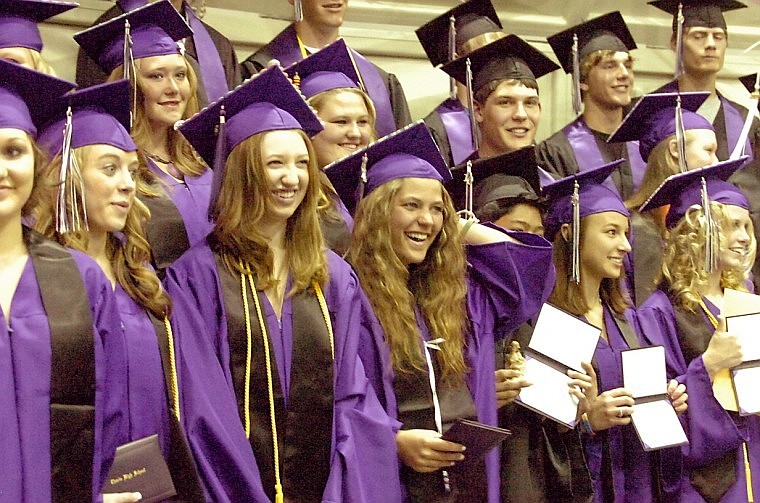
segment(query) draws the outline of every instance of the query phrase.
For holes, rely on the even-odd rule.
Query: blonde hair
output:
[[[709,276],[705,270],[706,232],[706,221],[701,206],[693,206],[671,231],[666,242],[659,282],[665,282],[676,303],[686,310],[693,312],[697,309],[701,296],[701,292],[707,285]],[[756,250],[756,242],[753,230],[749,229],[750,238],[749,251],[743,268],[739,270],[733,269],[721,270],[720,287],[746,291],[744,283],[755,260]],[[724,248],[724,237],[722,229],[730,223],[724,209],[725,205],[711,201],[711,211],[719,230],[720,248]]]
[[[216,222],[210,241],[213,248],[221,253],[227,269],[234,273],[242,272],[239,260],[246,262],[252,269],[262,289],[271,288],[277,284],[277,279],[273,275],[274,256],[264,235],[260,232],[259,223],[265,216],[272,197],[266,175],[261,146],[266,131],[249,137],[234,148],[226,161],[225,172],[218,197],[212,209]],[[285,241],[289,269],[293,277],[293,287],[286,295],[292,295],[308,289],[313,281],[323,284],[327,281],[328,275],[323,239],[317,215],[317,205],[319,197],[319,170],[314,149],[307,135],[301,130],[296,130],[306,144],[309,157],[308,169],[309,181],[304,199],[287,222]]]
[[[348,254],[349,261],[353,266],[380,322],[390,349],[392,365],[395,371],[403,373],[427,370],[420,346],[421,336],[414,308],[419,308],[433,338],[444,338],[447,342],[441,345],[440,358],[444,381],[461,380],[468,370],[464,358],[465,334],[469,330],[466,303],[466,258],[458,227],[458,218],[449,195],[441,186],[444,208],[443,225],[422,263],[406,267],[394,251],[391,238],[391,215],[395,197],[402,186],[403,179],[395,179],[380,186],[360,202],[355,216],[353,238]]]
[[[150,266],[151,251],[144,232],[144,226],[150,217],[150,211],[136,196],[127,216],[125,227],[121,232],[125,236],[123,240],[113,232],[109,232],[106,247],[106,253],[117,281],[132,299],[161,320],[171,312],[171,300],[163,289],[160,281]],[[55,191],[51,191],[52,197],[48,197],[38,208],[35,229],[65,246],[86,253],[88,249],[89,233],[85,231],[60,234],[56,231],[55,213],[56,209]],[[48,188],[57,189],[62,160],[58,154],[49,165],[45,175]],[[74,155],[80,166],[85,167],[90,161],[92,146],[86,146],[74,149]],[[84,196],[77,189],[82,179],[73,179],[72,184],[81,210]],[[80,212],[80,220],[86,216]],[[74,211],[69,206],[66,211]]]
[[[46,152],[37,145],[32,135],[25,133],[31,146],[34,159],[33,166],[33,183],[32,190],[29,197],[22,207],[21,214],[25,217],[30,217],[34,221],[37,217],[38,209],[42,201],[47,201],[51,196],[51,192],[44,182],[46,167],[48,164],[48,156]]]
[[[556,271],[556,282],[550,297],[550,302],[559,308],[578,316],[583,315],[589,311],[590,307],[587,303],[580,283],[575,283],[571,278],[572,248],[570,240],[564,238],[561,232],[557,232],[553,245],[553,258]],[[615,313],[622,313],[631,306],[631,302],[622,283],[624,273],[618,278],[604,278],[601,283],[599,295],[602,301],[609,306]],[[581,251],[584,245],[584,237],[588,226],[588,222],[585,218],[581,220],[580,237]]]
[[[170,127],[168,132],[169,146],[169,152],[172,162],[177,169],[185,175],[192,176],[198,176],[204,173],[207,168],[190,144],[181,133]],[[136,94],[135,114],[131,131],[131,135],[140,150],[144,154],[146,146],[150,144],[150,139],[153,134],[143,106],[144,98],[141,88],[142,78],[139,71],[131,73],[130,83]],[[182,119],[187,119],[199,112],[199,102],[197,97],[198,83],[197,77],[192,67],[182,55],[183,60],[187,66],[187,76],[190,87],[190,93]],[[148,169],[146,164],[142,163],[146,159],[142,156],[140,175],[150,185],[155,183],[155,177],[145,173]],[[124,67],[120,65],[111,74],[108,78],[108,82],[124,79]],[[134,65],[140,70],[142,59],[136,59]]]

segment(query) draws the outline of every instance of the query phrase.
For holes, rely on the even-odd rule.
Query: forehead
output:
[[[343,111],[350,111],[354,113],[359,112],[366,114],[368,113],[367,107],[363,98],[357,93],[347,90],[342,90],[337,92],[327,95],[320,108],[318,111],[327,110],[334,113],[339,113]]]
[[[608,225],[628,229],[629,225],[629,219],[624,215],[615,211],[609,211],[592,214],[585,217],[583,219],[587,226],[596,228],[603,227]]]
[[[128,160],[133,160],[136,162],[138,159],[136,151],[127,152],[114,146],[106,144],[93,144],[80,148],[87,149],[90,158],[96,158],[108,156],[114,156]]]
[[[750,218],[748,210],[739,206],[726,204],[728,205],[723,205],[723,210],[727,217],[732,220],[744,220],[749,221]]]
[[[399,189],[397,193],[397,198],[412,197],[428,201],[441,201],[443,188],[442,184],[437,180],[429,178],[403,178]]]
[[[301,135],[298,130],[275,130],[262,133],[261,146],[262,156],[273,155],[281,155],[289,153],[294,153],[300,155],[309,153],[304,139]]]
[[[162,68],[186,68],[187,66],[184,57],[178,54],[170,54],[166,55],[153,56],[139,59],[138,62],[139,68],[144,71],[152,70]]]
[[[625,63],[633,60],[630,53],[622,51],[615,51],[617,52],[606,54],[601,57],[598,64],[610,62]]]
[[[514,80],[505,80],[500,83],[492,93],[491,96],[496,97],[509,97],[517,99],[525,99],[533,97],[538,97],[538,90],[526,86],[521,82]]]
[[[11,140],[22,139],[20,140],[30,141],[29,135],[24,131],[19,129],[13,128],[0,128],[0,140],[6,141]]]
[[[709,27],[693,26],[686,28],[685,33],[689,35],[697,34],[708,35],[706,34],[719,35],[726,35],[725,29],[718,27]]]

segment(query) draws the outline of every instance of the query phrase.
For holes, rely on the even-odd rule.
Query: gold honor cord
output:
[[[752,484],[752,477],[750,464],[748,450],[746,442],[742,442],[744,458],[745,474],[747,489],[748,503],[754,503]],[[709,310],[701,298],[699,300],[699,305],[706,315],[715,329],[718,329],[718,321],[715,317]]]
[[[168,317],[164,316],[164,324],[167,332],[170,366],[171,396],[172,400],[171,409],[179,422],[181,418],[180,411],[179,394],[176,363],[176,358],[174,346],[174,338],[172,329]]]
[[[273,391],[273,382],[268,335],[250,267],[240,261],[241,273],[241,289],[245,316],[247,343],[247,349],[244,397],[244,417],[246,437],[250,439],[250,416],[249,412],[250,400],[250,387],[252,340],[249,306],[247,298],[246,277],[251,291],[258,320],[263,339],[267,377],[268,395],[272,431],[275,485],[275,503],[284,503],[284,498],[279,468],[279,458],[278,439]],[[319,305],[326,323],[330,339],[331,353],[334,360],[334,342],[332,328],[325,300],[321,289],[318,283],[313,282]]]

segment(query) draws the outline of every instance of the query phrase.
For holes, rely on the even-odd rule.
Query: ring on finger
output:
[[[618,410],[618,417],[621,418],[624,416],[623,411],[622,407],[621,409],[620,407]]]

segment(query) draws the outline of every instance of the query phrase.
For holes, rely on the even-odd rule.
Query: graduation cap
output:
[[[714,130],[712,124],[706,119],[695,112],[709,96],[709,92],[690,92],[688,93],[654,93],[646,95],[637,101],[618,127],[610,136],[607,141],[611,143],[633,141],[639,140],[639,150],[643,160],[647,161],[653,149],[662,141],[678,133],[680,119],[683,125],[681,132],[696,129],[705,129]],[[681,120],[678,112],[679,102],[681,110]]]
[[[738,78],[751,95],[752,99],[757,101],[760,96],[760,72],[754,73]],[[757,104],[760,106],[760,103]]]
[[[485,85],[494,80],[517,79],[529,79],[534,80],[559,68],[552,60],[516,35],[509,35],[476,50],[464,57],[459,58],[444,65],[442,69],[461,83],[467,85],[468,60],[470,64],[472,75],[472,88],[475,93]]]
[[[48,110],[56,98],[77,86],[73,83],[35,71],[5,60],[0,59],[0,128],[9,128],[22,130],[35,137],[46,116]]]
[[[361,78],[346,42],[342,38],[288,67],[285,71],[307,100],[315,95],[332,89],[345,88],[357,88],[362,89]]]
[[[169,0],[161,0],[148,4],[75,34],[74,38],[86,53],[108,74],[122,64],[125,68],[125,77],[129,74],[131,62],[135,59],[172,54],[182,54],[183,50],[179,41],[194,34],[184,19],[174,8]]]
[[[325,167],[324,172],[330,180],[349,212],[353,215],[360,200],[378,187],[392,180],[402,178],[418,178],[435,179],[444,183],[451,179],[449,169],[429,131],[422,121],[418,121],[406,127],[388,135],[358,151]]]
[[[673,175],[667,178],[642,206],[639,211],[643,212],[666,205],[670,205],[665,222],[667,229],[674,228],[693,206],[701,206],[706,224],[705,263],[705,271],[711,273],[717,266],[719,242],[717,225],[712,217],[710,201],[749,209],[749,203],[745,195],[735,186],[726,181],[731,175],[750,161],[749,156],[743,156],[736,159],[720,162],[710,166]]]
[[[38,25],[47,19],[79,6],[74,2],[68,2],[49,0],[0,0],[0,48],[15,47],[24,47],[41,52],[43,45]]]
[[[214,207],[224,176],[226,160],[232,150],[246,139],[258,133],[277,130],[303,130],[310,138],[322,131],[323,127],[314,111],[280,67],[275,66],[259,73],[202,110],[191,118],[175,126],[186,138],[207,164],[213,167],[214,177],[212,185],[210,211]]]
[[[534,146],[529,146],[508,153],[472,162],[471,169],[473,181],[473,207],[476,213],[477,209],[490,202],[503,199],[520,199],[537,202],[541,189]],[[458,209],[463,209],[467,187],[466,178],[467,172],[466,165],[462,164],[451,170],[452,180],[446,183],[446,187]]]
[[[60,233],[75,232],[88,229],[86,208],[83,196],[85,192],[81,170],[73,151],[77,148],[93,145],[109,145],[127,152],[135,152],[137,148],[128,131],[130,118],[129,83],[126,79],[91,87],[60,97],[48,112],[49,120],[39,137],[38,144],[52,157],[61,154],[56,207],[56,231]]]
[[[452,8],[415,30],[417,36],[430,62],[436,67],[449,62],[468,40],[484,34],[498,32],[502,29],[502,25],[492,4],[491,0],[469,0]],[[450,18],[454,19],[453,27]]]
[[[740,2],[733,0],[658,0],[648,2],[649,4],[674,16],[673,23],[673,32],[676,32],[678,28],[678,21],[679,7],[680,5],[684,21],[683,28],[696,27],[721,28],[727,31],[727,27],[723,12],[744,8],[747,6]]]
[[[577,25],[551,36],[547,40],[566,73],[572,73],[574,93],[573,106],[576,114],[580,113],[581,109],[580,78],[580,62],[591,53],[602,50],[609,50],[617,52],[628,52],[637,48],[636,44],[622,16],[619,11],[615,11]]]
[[[573,282],[580,283],[580,219],[590,215],[606,212],[616,212],[628,217],[630,214],[617,192],[601,184],[624,162],[624,158],[612,162],[591,170],[580,172],[556,181],[543,187],[543,193],[548,199],[549,209],[547,213],[545,225],[545,235],[550,241],[554,240],[562,225],[568,223],[572,224],[572,248],[573,252],[571,273]]]

